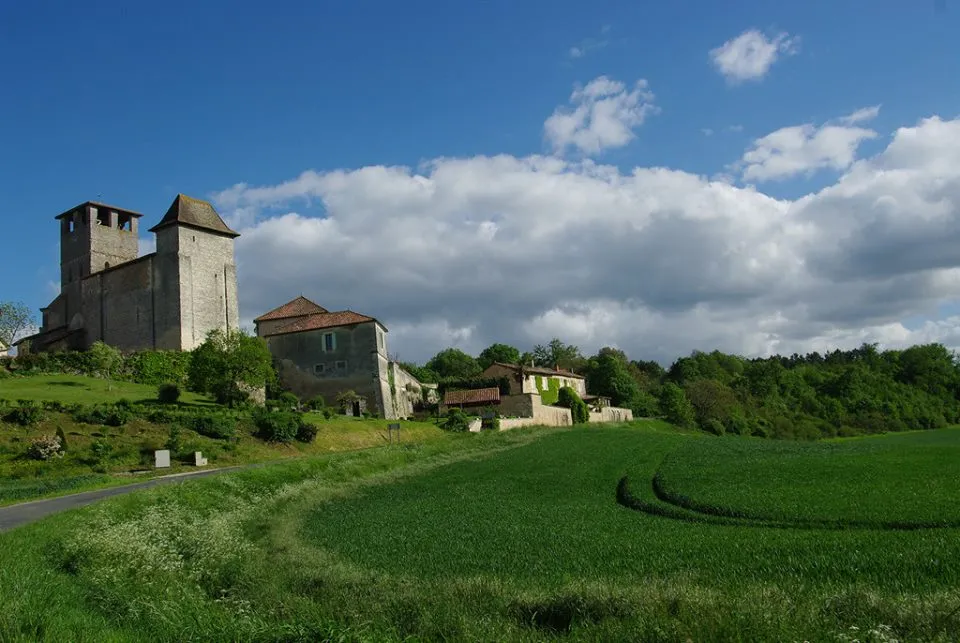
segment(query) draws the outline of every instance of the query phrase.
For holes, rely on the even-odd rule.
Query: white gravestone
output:
[[[156,450],[155,453],[155,468],[170,468],[170,450]]]
[[[198,451],[194,453],[195,461],[195,466],[205,466],[208,462],[206,458],[202,457],[202,452]]]

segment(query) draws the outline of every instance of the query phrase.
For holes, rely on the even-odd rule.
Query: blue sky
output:
[[[960,113],[960,4],[953,1],[818,2],[738,2],[733,9],[714,2],[428,2],[124,3],[5,3],[0,9],[0,62],[6,97],[0,104],[1,173],[7,202],[0,296],[38,308],[51,300],[58,277],[57,229],[53,215],[92,198],[144,212],[146,224],[159,218],[177,192],[213,199],[222,213],[251,227],[239,247],[241,314],[249,318],[279,303],[276,282],[253,279],[253,269],[283,245],[268,236],[270,221],[285,213],[310,220],[329,215],[345,224],[360,206],[340,198],[337,215],[326,187],[274,200],[217,197],[234,185],[281,186],[311,169],[318,173],[378,166],[406,166],[419,176],[432,176],[420,163],[505,155],[516,160],[541,155],[575,164],[586,158],[629,177],[635,168],[662,168],[709,178],[725,175],[736,195],[750,182],[736,163],[761,138],[784,127],[832,123],[861,109],[880,107],[873,117],[853,124],[873,132],[854,146],[857,160],[882,155],[897,130],[935,115],[948,122]],[[648,355],[684,351],[711,342],[741,353],[820,346],[819,342],[914,341],[862,330],[900,322],[913,330],[957,310],[943,265],[927,267],[925,276],[939,284],[930,297],[874,317],[846,321],[786,312],[786,304],[767,299],[762,311],[786,316],[803,326],[781,332],[775,342],[737,343],[735,327],[720,331],[716,286],[685,279],[690,329],[708,329],[692,344],[618,331],[605,340],[573,302],[538,292],[509,324],[486,319],[476,303],[443,294],[462,290],[453,283],[394,302],[398,284],[364,272],[363,288],[354,269],[339,286],[323,276],[324,265],[302,265],[281,278],[291,297],[303,291],[382,318],[400,329],[392,341],[408,343],[407,356],[419,358],[446,340],[474,350],[496,339],[528,343],[555,332],[585,344],[616,343]],[[552,146],[544,122],[558,110],[571,110],[570,93],[600,77],[623,83],[627,94],[642,78],[653,109],[626,127],[631,139],[588,151]],[[656,317],[667,309],[643,288],[631,292],[631,281],[667,264],[612,266],[567,247],[585,270],[605,270],[604,283],[619,282],[588,307]],[[783,47],[761,75],[738,83],[725,77],[709,53],[751,29]],[[829,167],[792,171],[756,184],[763,195],[791,204],[832,186],[853,164],[842,160]],[[357,254],[365,236],[357,235],[347,253],[322,236],[313,255]],[[428,283],[447,268],[416,263],[402,268]],[[499,204],[499,217],[527,217],[511,204]],[[396,220],[387,202],[377,201],[379,217]],[[490,268],[480,260],[459,267],[482,274]],[[460,223],[479,220],[477,209],[460,212]],[[519,308],[509,296],[493,306],[503,311]],[[256,208],[248,221],[234,209]],[[818,292],[817,297],[841,296],[837,290]],[[704,322],[696,305],[712,310]],[[731,221],[729,239],[743,222]]]

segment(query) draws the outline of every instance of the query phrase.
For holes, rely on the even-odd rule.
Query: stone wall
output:
[[[179,300],[179,350],[191,350],[203,342],[209,332],[215,329],[235,328],[239,326],[236,268],[234,254],[234,241],[231,237],[185,226],[179,225],[161,229],[157,236],[157,253],[163,255],[176,255],[177,274],[175,280],[163,282],[163,296],[176,294]],[[157,334],[163,336],[171,330],[170,326],[158,325]]]
[[[436,397],[435,393],[436,387],[426,387],[410,373],[401,367],[395,362],[390,362],[393,392],[393,401],[395,416],[401,418],[412,417],[414,410],[414,406],[421,402],[423,398],[423,392],[426,388],[428,397]]]
[[[567,426],[572,425],[572,416],[570,410],[565,408],[543,405],[540,396],[536,394],[529,393],[516,395],[503,396],[497,411],[502,416],[501,423],[502,429],[504,420],[519,419],[530,420],[530,423],[521,423],[522,426],[538,425],[549,426]]]
[[[153,277],[152,256],[147,256],[139,260],[125,264],[119,267],[104,271],[85,281],[97,281],[99,286],[100,340],[123,351],[150,349],[154,347],[153,324]],[[88,342],[92,336],[88,331]],[[85,313],[84,320],[89,317]]]
[[[265,338],[278,367],[281,383],[305,401],[321,394],[329,407],[334,405],[337,394],[351,389],[365,399],[369,410],[385,417],[393,416],[392,403],[385,409],[383,402],[390,399],[385,357],[380,355],[377,349],[377,322],[368,322],[355,325],[270,336]],[[331,351],[325,351],[324,334],[334,334],[335,348]]]
[[[633,415],[630,409],[615,407],[603,407],[600,412],[590,411],[589,423],[615,422],[628,422],[633,420]]]

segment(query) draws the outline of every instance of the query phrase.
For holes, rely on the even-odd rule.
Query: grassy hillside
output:
[[[678,433],[653,423],[640,427],[528,431],[456,436],[422,445],[325,456],[137,494],[0,536],[0,599],[7,607],[0,621],[0,638],[152,640],[314,640],[327,637],[357,639],[540,640],[559,636],[593,640],[846,640],[957,640],[960,635],[960,529],[944,528],[901,530],[875,528],[830,529],[738,522],[711,524],[635,511],[616,502],[618,485],[625,475],[642,495],[660,470],[683,493],[715,504],[798,521],[807,516],[848,518],[833,495],[861,494],[860,516],[907,520],[939,514],[960,519],[943,492],[922,493],[913,471],[922,471],[931,489],[949,489],[960,472],[960,460],[940,455],[960,448],[960,431],[941,431],[812,445],[775,455],[763,440],[732,440]],[[788,502],[795,492],[821,504]],[[893,467],[898,452],[910,467]],[[699,514],[651,496],[651,501]]]
[[[254,437],[251,424],[241,422],[236,438],[218,439],[204,436],[184,426],[181,437],[183,459],[174,458],[171,469],[153,470],[154,450],[164,449],[170,434],[170,424],[151,422],[143,418],[135,418],[118,427],[78,422],[67,412],[46,411],[39,423],[26,427],[0,422],[0,505],[37,498],[130,482],[150,476],[198,469],[192,463],[192,452],[201,451],[211,467],[238,465],[383,445],[388,440],[387,421],[337,416],[326,420],[320,413],[309,413],[304,418],[319,428],[316,438],[309,444],[295,441],[287,444],[269,443]],[[58,375],[19,377],[0,380],[0,399],[40,401],[90,405],[111,404],[123,399],[136,403],[155,404],[156,387],[77,376]],[[31,440],[46,435],[54,435],[59,429],[66,436],[67,448],[64,457],[41,461],[25,458],[25,451]],[[445,438],[445,433],[431,423],[403,422],[400,437],[403,442],[417,443]],[[202,396],[186,393],[174,409],[216,409],[216,405]]]

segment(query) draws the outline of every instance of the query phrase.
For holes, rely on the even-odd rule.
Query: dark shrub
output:
[[[154,408],[148,410],[145,416],[148,421],[155,424],[167,424],[172,422],[178,418],[176,412],[163,408]]]
[[[67,451],[67,439],[62,427],[58,427],[56,434],[57,437],[60,441],[62,451],[65,452]]]
[[[336,414],[336,412],[332,409],[328,407],[322,410],[323,415],[325,419],[329,419],[333,418]]]
[[[59,401],[49,400],[45,400],[41,402],[42,408],[47,411],[54,412],[62,412],[66,410],[66,405]]]
[[[91,443],[90,449],[94,459],[98,462],[102,462],[108,459],[113,450],[113,446],[108,441],[101,439],[97,439]]]
[[[235,436],[237,427],[237,422],[236,417],[225,413],[212,413],[192,414],[188,420],[188,426],[197,433],[204,436],[217,439],[227,439]]]
[[[716,418],[709,418],[704,422],[703,429],[707,432],[721,437],[725,432],[725,428],[722,422]]]
[[[284,410],[295,410],[299,408],[300,404],[299,398],[294,394],[290,392],[284,392],[279,395],[277,399],[280,408]]]
[[[174,404],[179,400],[181,393],[180,387],[176,384],[172,383],[164,383],[159,386],[157,398],[160,403],[167,404]]]
[[[576,391],[570,387],[562,387],[558,393],[557,405],[571,409],[572,420],[573,424],[580,424],[589,422],[589,408]]]
[[[308,443],[313,442],[318,432],[317,426],[306,422],[301,422],[296,435],[296,439],[301,442]]]
[[[253,414],[254,423],[257,429],[257,436],[265,441],[287,443],[296,439],[303,423],[301,414],[292,412],[274,411],[267,409],[256,409]]]
[[[325,408],[326,406],[323,396],[319,395],[312,398],[306,403],[306,407],[311,410],[319,411]]]
[[[28,400],[18,400],[16,404],[5,414],[5,421],[23,426],[31,426],[43,420],[44,416],[44,411],[41,405],[34,401]]]
[[[71,410],[71,415],[74,420],[79,423],[120,427],[127,423],[134,415],[132,407],[122,404],[109,405],[81,406]]]
[[[454,408],[449,411],[443,424],[442,428],[448,431],[455,432],[465,432],[469,430],[469,420],[462,410]]]

